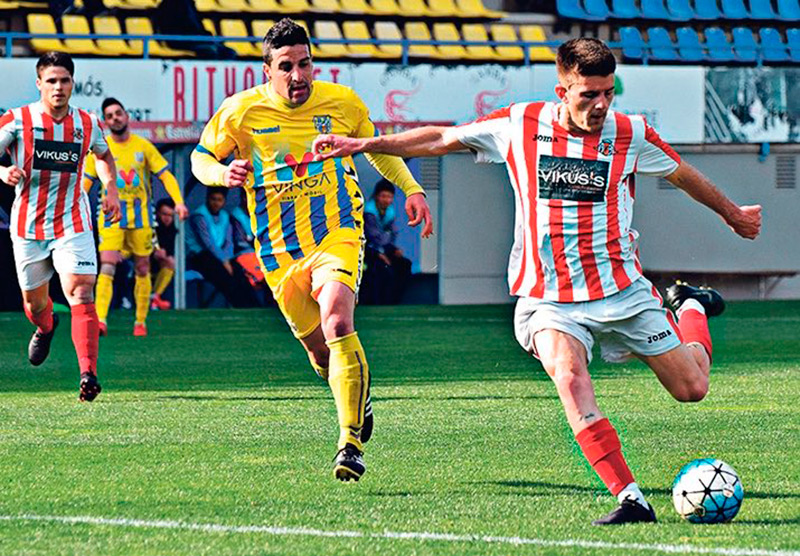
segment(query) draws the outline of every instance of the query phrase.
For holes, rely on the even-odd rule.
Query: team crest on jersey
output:
[[[597,152],[604,156],[610,156],[616,154],[617,152],[612,140],[607,138],[600,141],[597,147]]]
[[[321,115],[319,116],[313,116],[313,124],[315,128],[319,133],[326,134],[332,132],[332,119],[330,115]]]
[[[144,161],[144,153],[140,152],[136,152],[135,154],[135,158],[136,162],[141,163],[145,162]]]
[[[74,130],[74,135],[75,139],[79,140],[83,140],[84,137],[83,130],[79,128]]]

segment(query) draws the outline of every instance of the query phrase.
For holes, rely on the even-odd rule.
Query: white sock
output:
[[[677,310],[676,313],[679,319],[685,310],[695,310],[702,314],[706,314],[705,310],[701,303],[695,299],[686,299],[680,306]]]
[[[645,499],[643,494],[637,484],[634,482],[627,485],[617,496],[619,502],[622,503],[626,499],[632,499],[643,507],[648,508],[650,507]]]

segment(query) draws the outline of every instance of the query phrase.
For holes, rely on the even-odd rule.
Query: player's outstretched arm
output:
[[[102,210],[108,217],[111,223],[117,222],[121,217],[117,186],[116,185],[116,167],[114,159],[109,148],[101,155],[96,155],[96,161],[95,168],[98,177],[103,184],[105,188],[106,193],[102,201]]]
[[[759,235],[761,228],[761,205],[738,206],[727,197],[705,176],[698,170],[683,160],[677,169],[665,178],[673,184],[688,193],[691,197],[713,210],[722,217],[735,233],[747,239],[754,239]]]
[[[456,139],[445,132],[450,128],[435,126],[426,126],[391,135],[363,138],[357,138],[334,135],[320,135],[313,141],[312,150],[317,161],[332,158],[344,157],[363,152],[388,154],[407,158],[412,157],[425,157],[438,156],[467,148]]]

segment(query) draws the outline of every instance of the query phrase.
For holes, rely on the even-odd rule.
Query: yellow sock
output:
[[[112,297],[113,297],[113,277],[103,273],[101,273],[97,276],[95,299],[95,304],[98,317],[101,322],[106,322]]]
[[[168,286],[172,279],[174,275],[174,270],[166,267],[161,267],[158,272],[156,276],[155,283],[153,289],[156,295],[162,295]]]
[[[324,380],[328,381],[328,368],[318,365],[315,361],[310,353],[307,353],[312,367],[317,375]]]
[[[140,324],[144,324],[149,310],[150,298],[152,287],[151,281],[149,276],[140,276],[136,275],[135,278],[134,292],[135,304],[135,321]]]
[[[356,332],[342,337],[326,342],[330,350],[329,371],[328,381],[336,403],[340,429],[339,450],[349,443],[355,445],[359,450],[363,450],[360,438],[364,417],[364,408],[367,395],[367,386],[369,382],[369,371],[364,351]]]

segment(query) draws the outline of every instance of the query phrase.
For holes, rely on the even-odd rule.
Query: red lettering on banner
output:
[[[322,70],[318,68],[314,68],[312,75],[313,79],[317,79],[320,74],[321,74]]]
[[[244,89],[248,89],[255,86],[255,72],[251,67],[247,67],[244,71],[244,75],[243,80]]]
[[[236,91],[236,67],[226,67],[224,71],[224,87],[225,97],[233,95]]]
[[[214,112],[214,74],[217,70],[217,68],[213,66],[207,66],[206,69],[208,84],[208,117],[209,119],[213,116]]]
[[[334,83],[338,83],[338,76],[340,72],[340,68],[332,68],[330,69],[331,77],[331,81]]]
[[[193,73],[193,121],[198,121],[198,72],[197,67],[193,67]]]
[[[174,71],[174,119],[177,121],[185,121],[185,100],[184,96],[185,92],[185,76],[183,68],[179,66],[175,66]]]

